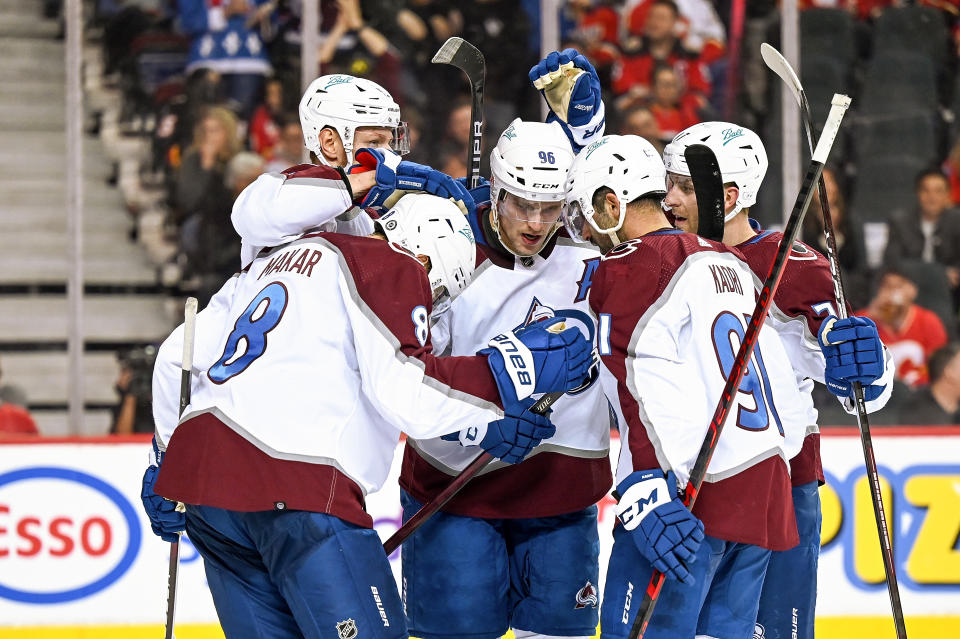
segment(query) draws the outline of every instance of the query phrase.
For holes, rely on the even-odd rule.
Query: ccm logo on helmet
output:
[[[101,479],[80,471],[61,467],[31,467],[0,474],[0,599],[33,604],[56,604],[85,598],[106,588],[122,577],[131,568],[139,550],[142,536],[140,518],[127,498],[114,487]]]
[[[560,183],[533,183],[532,186],[534,188],[557,189],[560,187]]]

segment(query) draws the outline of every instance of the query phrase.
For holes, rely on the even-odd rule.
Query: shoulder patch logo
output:
[[[766,639],[766,634],[764,626],[756,622],[753,637],[753,639]]]
[[[592,608],[597,608],[598,604],[598,596],[596,588],[588,580],[584,586],[576,593],[576,604],[574,609],[582,609],[588,606]]]
[[[351,618],[337,623],[336,628],[339,639],[355,639],[358,635],[358,630],[355,621]]]

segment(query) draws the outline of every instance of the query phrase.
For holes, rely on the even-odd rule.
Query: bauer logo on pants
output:
[[[355,621],[351,618],[337,623],[336,627],[339,639],[353,639],[358,636],[358,632]]]

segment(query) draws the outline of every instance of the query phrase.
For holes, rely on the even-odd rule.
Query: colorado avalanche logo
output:
[[[348,620],[341,621],[336,624],[336,628],[339,639],[353,639],[358,636],[358,632],[355,621],[351,618],[347,619]]]
[[[589,580],[576,594],[576,602],[575,609],[582,609],[587,607],[596,608],[598,605],[598,597],[596,589]]]

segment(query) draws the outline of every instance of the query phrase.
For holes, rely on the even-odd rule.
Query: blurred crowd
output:
[[[802,73],[816,119],[822,119],[833,90],[854,96],[854,106],[825,175],[843,271],[853,309],[876,320],[897,361],[903,407],[919,400],[942,408],[947,422],[958,422],[957,336],[960,296],[960,150],[957,68],[960,27],[956,3],[883,0],[805,0],[801,1]],[[166,261],[176,267],[166,283],[206,300],[237,267],[239,241],[228,219],[235,196],[262,172],[279,170],[306,160],[297,108],[300,95],[301,1],[291,0],[98,0],[92,21],[102,29],[104,85],[123,92],[119,126],[126,136],[148,140],[150,152],[139,167],[139,181],[162,193],[165,237],[176,247]],[[776,0],[568,0],[562,4],[560,48],[573,46],[586,54],[602,78],[608,133],[639,134],[662,148],[677,132],[702,120],[725,119],[755,128],[765,140],[771,164],[756,212],[766,226],[782,222],[781,183],[780,83],[759,61],[759,43],[779,44],[779,9]],[[471,123],[469,86],[458,69],[429,62],[446,38],[459,34],[486,54],[485,151],[512,118],[540,119],[540,98],[528,83],[527,70],[539,60],[541,19],[538,0],[321,0],[317,75],[344,72],[377,81],[395,97],[408,124],[413,160],[463,177]],[[878,87],[877,59],[889,66],[892,55],[930,71],[929,105],[903,102],[904,82],[917,82],[918,71],[903,79],[892,69]],[[815,205],[805,223],[803,240],[824,252],[821,217]],[[891,422],[922,421],[893,408]],[[843,70],[818,83],[823,68]],[[870,98],[876,91],[889,91],[884,102]]]

